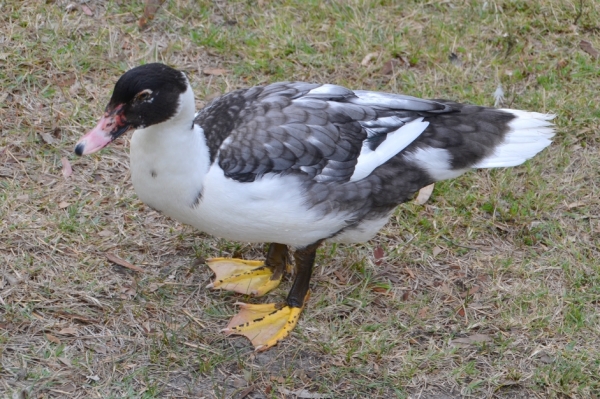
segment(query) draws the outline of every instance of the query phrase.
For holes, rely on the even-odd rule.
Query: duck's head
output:
[[[96,126],[80,139],[75,148],[75,154],[80,155],[89,154],[100,150],[120,136],[132,130],[141,129],[167,121],[176,117],[181,113],[184,103],[190,101],[186,97],[192,92],[185,74],[166,65],[158,63],[152,63],[133,68],[120,77],[116,84],[111,98],[105,109],[105,113]],[[191,103],[193,116],[193,94]]]

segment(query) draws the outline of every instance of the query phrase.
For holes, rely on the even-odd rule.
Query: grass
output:
[[[591,398],[600,396],[600,219],[600,132],[600,61],[578,48],[581,39],[600,49],[600,6],[592,0],[517,0],[434,2],[405,1],[167,1],[146,30],[139,31],[136,22],[143,12],[143,2],[105,1],[75,2],[6,0],[0,4],[0,344],[0,397],[160,398],[282,398],[304,390],[319,397],[522,398]],[[236,295],[204,290],[212,275],[196,258],[237,255],[259,259],[264,246],[228,242],[202,234],[159,215],[139,202],[129,182],[126,139],[92,157],[75,158],[72,144],[98,120],[118,76],[135,64],[162,61],[188,72],[201,107],[209,97],[240,87],[282,80],[307,80],[493,106],[495,88],[502,83],[506,96],[505,107],[557,113],[558,134],[553,145],[526,165],[507,170],[478,171],[438,184],[427,205],[404,204],[376,238],[360,246],[325,246],[319,252],[309,305],[292,337],[267,353],[255,354],[243,338],[225,338],[219,333],[235,310]],[[110,252],[146,270],[139,274],[108,262],[104,254]],[[69,159],[74,175],[63,179],[61,158]],[[224,76],[202,74],[207,67],[227,69]],[[284,298],[289,282],[271,294],[271,299]],[[383,74],[391,59],[395,70]]]

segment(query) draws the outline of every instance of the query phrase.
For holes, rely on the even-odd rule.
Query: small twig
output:
[[[211,348],[206,345],[195,343],[187,342],[183,342],[183,344],[189,347],[196,349],[200,349],[219,355],[221,354],[217,351]]]
[[[115,255],[110,253],[105,253],[106,258],[110,261],[120,266],[139,272],[145,272],[145,270],[126,261],[122,259],[121,259]]]
[[[199,285],[198,286],[185,300],[182,304],[182,306],[185,306],[193,296],[197,293],[200,288]]]
[[[186,310],[182,310],[184,314],[185,314],[193,321],[203,328],[206,329],[206,326],[202,323],[189,312]]]
[[[473,250],[477,250],[480,248],[471,247],[458,244],[444,236],[441,236],[441,237],[452,245],[458,247]]]

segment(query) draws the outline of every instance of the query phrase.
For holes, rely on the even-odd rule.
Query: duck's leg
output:
[[[273,346],[286,337],[296,325],[301,312],[309,295],[309,284],[316,255],[316,251],[320,242],[295,251],[294,256],[295,260],[296,274],[292,287],[285,302],[274,304],[253,304],[237,303],[241,308],[240,312],[232,318],[227,327],[223,331],[228,335],[243,335],[250,339],[256,351],[263,351]]]
[[[254,261],[231,258],[211,258],[206,261],[207,264],[216,275],[214,282],[208,285],[207,288],[222,289],[255,296],[262,296],[279,285],[289,263],[290,263],[288,249],[286,245],[275,243],[271,243],[265,261]]]

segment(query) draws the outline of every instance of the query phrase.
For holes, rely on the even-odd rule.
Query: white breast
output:
[[[192,205],[202,190],[202,183],[209,166],[209,157],[202,130],[196,126],[193,130],[190,123],[186,123],[181,126],[170,124],[168,130],[161,124],[137,131],[133,134],[131,142],[131,171],[134,188],[140,199],[149,206],[185,223],[182,219],[186,213],[181,211]]]
[[[347,214],[324,214],[316,209],[310,209],[306,203],[302,186],[297,177],[276,175],[268,175],[251,183],[241,183],[225,177],[222,170],[214,164],[209,171],[204,182],[203,196],[200,203],[194,210],[188,223],[210,234],[232,240],[250,242],[276,242],[293,246],[305,246],[331,235],[343,228],[346,224]]]
[[[267,175],[253,182],[241,183],[226,177],[217,162],[210,166],[208,148],[201,128],[197,126],[190,130],[189,125],[176,126],[171,123],[168,128],[158,125],[134,132],[131,143],[131,171],[134,188],[141,201],[175,219],[212,235],[230,240],[246,242],[276,242],[293,246],[303,246],[332,235],[347,225],[348,214],[324,214],[306,204],[303,186],[296,176]]]

